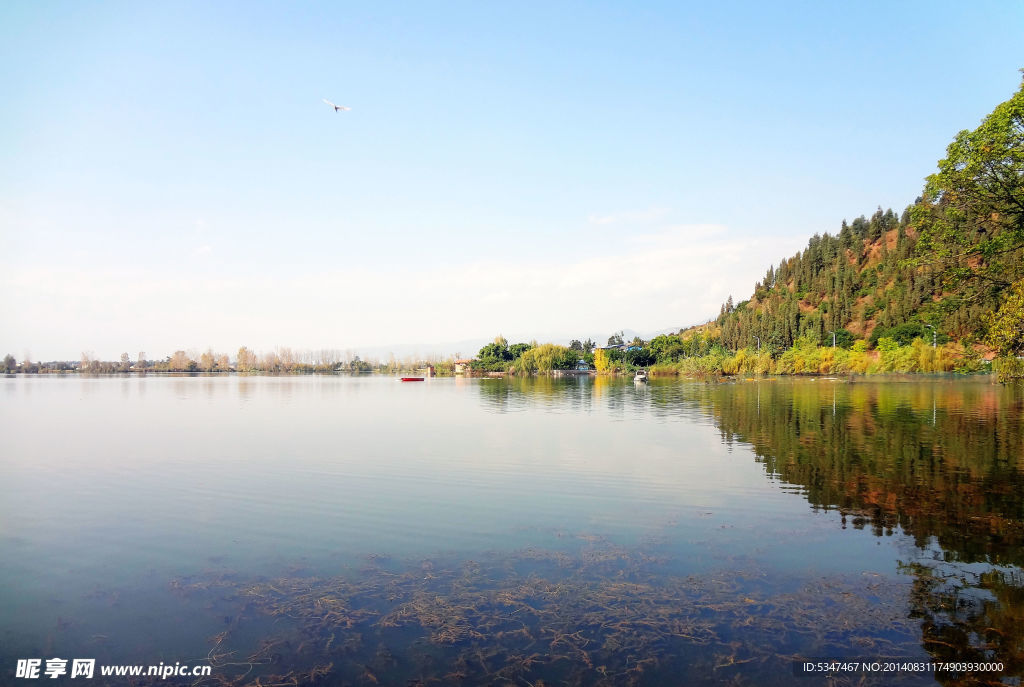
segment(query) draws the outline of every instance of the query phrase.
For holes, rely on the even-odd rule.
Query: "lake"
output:
[[[596,378],[434,379],[412,385],[377,376],[152,376],[15,377],[0,379],[0,679],[5,684],[32,684],[15,676],[18,659],[95,658],[95,684],[323,685],[663,685],[1020,684],[1024,658],[1024,388],[973,378],[740,380],[734,383]],[[209,678],[102,678],[100,665],[211,665]],[[839,673],[807,672],[803,666],[833,659],[848,663]],[[82,678],[41,676],[48,683],[80,684]]]

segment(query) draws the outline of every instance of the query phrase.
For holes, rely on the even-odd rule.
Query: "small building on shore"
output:
[[[472,359],[456,359],[454,362],[454,374],[460,375],[470,374],[470,366],[472,362]]]

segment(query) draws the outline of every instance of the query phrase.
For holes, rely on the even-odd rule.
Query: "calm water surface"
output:
[[[1020,684],[1024,657],[1024,391],[978,379],[874,380],[771,380],[718,384],[654,380],[649,386],[608,379],[439,379],[412,385],[378,377],[10,377],[0,380],[0,681],[13,684],[16,658],[95,657],[98,664],[212,663],[213,675],[202,684],[597,684]],[[1001,672],[793,675],[795,661],[840,657],[867,660],[1001,662]]]

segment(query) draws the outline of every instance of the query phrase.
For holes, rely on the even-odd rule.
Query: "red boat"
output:
[[[419,382],[424,381],[425,378],[421,377],[402,377],[401,380],[403,382]]]

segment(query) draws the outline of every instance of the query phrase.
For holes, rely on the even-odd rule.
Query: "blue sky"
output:
[[[83,349],[111,359],[125,350],[161,358],[178,348],[356,348],[402,342],[432,343],[493,337],[554,339],[686,325],[714,316],[725,297],[745,298],[770,264],[798,250],[814,232],[835,231],[843,219],[912,202],[956,131],[971,127],[1017,89],[1024,60],[1024,3],[505,3],[8,3],[0,7],[0,208],[3,350],[37,359],[76,358]],[[354,108],[335,114],[321,98]]]

